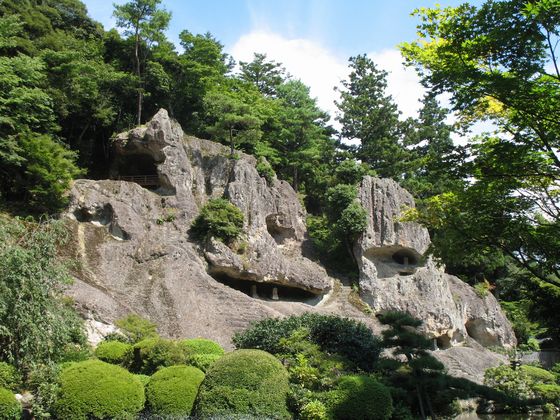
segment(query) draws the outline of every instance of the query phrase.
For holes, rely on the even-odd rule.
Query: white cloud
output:
[[[269,59],[282,63],[290,74],[300,79],[310,87],[312,96],[317,97],[319,106],[330,113],[334,117],[336,110],[334,103],[338,96],[333,87],[340,86],[340,82],[348,76],[349,70],[346,57],[338,57],[323,46],[316,42],[308,39],[298,38],[290,39],[266,30],[255,30],[241,37],[229,51],[237,61],[251,61],[254,53],[266,53]],[[387,82],[388,86],[387,93],[392,95],[404,117],[415,116],[420,105],[418,101],[423,95],[424,91],[414,70],[403,66],[400,53],[396,50],[384,50],[368,54],[380,68],[388,72]]]
[[[334,102],[338,95],[333,89],[347,76],[348,71],[345,59],[339,58],[317,43],[307,39],[289,39],[270,32],[261,30],[252,32],[241,37],[233,46],[229,52],[238,61],[252,61],[254,53],[266,53],[268,58],[281,63],[292,76],[301,80],[310,87],[311,95],[317,98],[319,107],[334,116],[336,108]]]

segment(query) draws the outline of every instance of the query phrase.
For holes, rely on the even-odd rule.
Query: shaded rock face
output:
[[[470,338],[484,347],[499,346],[514,346],[516,341],[511,327],[495,298],[490,293],[485,297],[479,297],[470,286],[453,276],[446,274],[424,255],[431,243],[427,230],[416,223],[400,221],[405,210],[414,207],[414,201],[411,195],[392,180],[364,177],[359,192],[359,199],[368,214],[368,227],[357,243],[354,250],[360,268],[360,285],[363,299],[377,312],[396,310],[405,311],[424,321],[422,327],[427,334],[435,339],[438,348],[443,349],[465,344]]]
[[[185,136],[178,125],[162,109],[147,125],[117,136],[115,143],[117,158],[112,170],[112,178],[141,179],[141,170],[153,171],[150,176],[157,176],[158,183],[147,189],[136,183],[119,180],[77,180],[71,191],[70,203],[66,215],[74,229],[74,246],[80,265],[71,293],[90,318],[109,323],[131,312],[136,312],[159,324],[162,334],[173,337],[209,337],[227,346],[234,331],[257,319],[314,309],[331,290],[333,281],[322,267],[304,256],[304,244],[306,240],[305,213],[294,191],[286,182],[275,180],[271,186],[255,170],[255,158],[242,154],[230,159],[228,148],[216,143]],[[193,243],[188,233],[191,223],[207,200],[224,196],[244,213],[244,234],[232,247],[213,239],[204,244]],[[126,173],[132,167],[135,173]]]

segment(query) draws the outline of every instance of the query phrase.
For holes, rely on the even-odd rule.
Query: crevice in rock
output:
[[[266,217],[266,224],[268,233],[269,233],[278,245],[284,244],[288,239],[296,239],[295,230],[292,228],[283,227],[282,222],[282,215],[278,214],[271,214]]]
[[[209,271],[210,276],[220,283],[234,289],[242,292],[252,298],[267,301],[298,302],[314,305],[320,301],[320,296],[308,291],[299,288],[273,283],[266,283],[232,277],[222,272]]]
[[[374,263],[378,271],[378,278],[385,278],[392,277],[396,275],[406,276],[414,274],[423,264],[421,255],[413,249],[396,245],[383,247],[369,248],[364,255]]]
[[[82,207],[77,209],[73,212],[74,216],[78,222],[85,223],[89,222],[98,227],[106,227],[111,235],[118,240],[130,240],[130,235],[116,223],[115,219],[114,210],[110,204],[106,204],[102,207],[97,208],[93,211]]]
[[[481,345],[485,347],[489,347],[494,346],[499,344],[496,338],[488,329],[485,320],[478,318],[474,318],[476,319],[471,319],[466,322],[465,327],[467,333],[469,337],[473,339]]]
[[[447,334],[436,337],[436,342],[437,348],[443,350],[448,349],[452,347],[451,339]]]

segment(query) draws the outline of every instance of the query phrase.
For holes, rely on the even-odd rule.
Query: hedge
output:
[[[186,351],[188,355],[197,354],[208,354],[223,355],[225,352],[223,348],[217,343],[211,340],[207,339],[199,338],[194,339],[189,339],[181,340],[180,344]]]
[[[61,372],[59,379],[60,393],[54,408],[57,418],[66,419],[77,419],[134,418],[143,409],[145,399],[143,386],[140,380],[120,366],[113,365],[97,360],[89,360],[82,362],[74,363]]]
[[[5,388],[14,391],[21,385],[21,376],[18,372],[15,367],[9,364],[4,362],[0,362],[0,388]]]
[[[22,410],[21,404],[17,401],[13,392],[7,389],[0,387],[0,419],[5,420],[18,420],[21,418]]]
[[[121,365],[126,367],[129,366],[132,360],[133,348],[130,344],[119,341],[106,341],[100,343],[95,350],[95,356],[102,361],[113,364]]]
[[[204,378],[204,373],[200,370],[191,366],[180,365],[163,368],[154,374],[150,379],[146,388],[147,407],[151,415],[172,416],[190,416],[192,408],[200,386]]]
[[[287,408],[286,400],[289,389],[287,372],[278,359],[268,353],[258,350],[238,350],[227,354],[213,364],[200,388],[194,411],[196,415],[205,418],[217,416],[253,416],[259,418],[285,419],[290,418]]]
[[[133,348],[133,361],[131,369],[136,373],[141,373],[150,375],[161,368],[175,365],[184,364],[186,360],[186,352],[177,342],[157,337],[145,339],[135,344]]]

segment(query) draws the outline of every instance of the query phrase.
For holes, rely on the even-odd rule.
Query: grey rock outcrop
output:
[[[359,199],[368,216],[368,227],[355,246],[355,251],[360,271],[360,285],[363,299],[377,312],[396,310],[405,311],[424,321],[422,327],[427,334],[435,339],[438,347],[443,349],[464,344],[471,338],[484,347],[515,345],[515,339],[512,329],[495,298],[489,293],[484,297],[478,296],[472,288],[457,278],[447,274],[430,259],[424,256],[430,244],[428,231],[417,223],[402,221],[404,211],[415,206],[412,196],[392,180],[364,177],[359,192]]]

